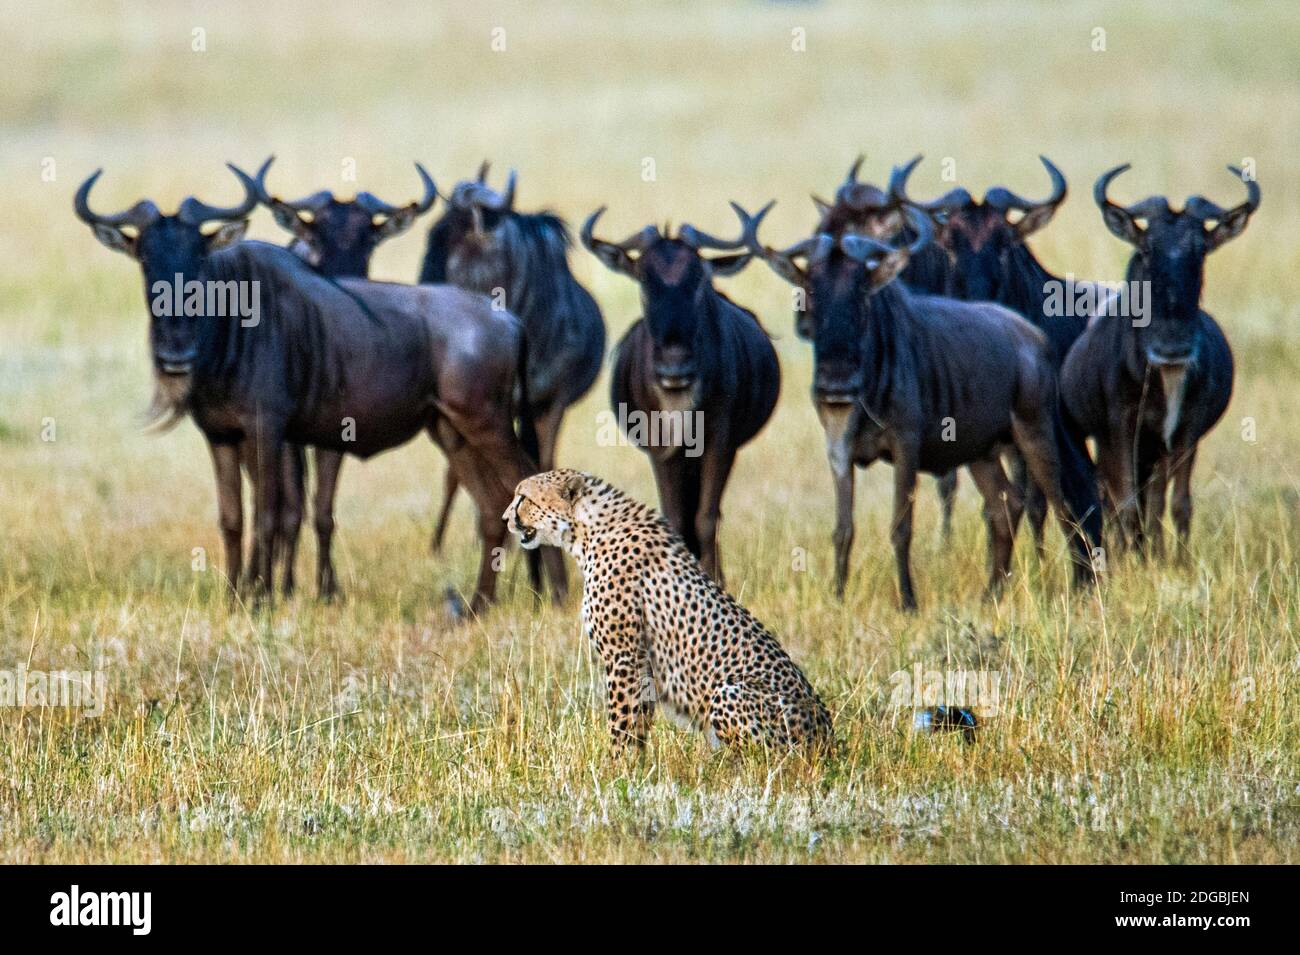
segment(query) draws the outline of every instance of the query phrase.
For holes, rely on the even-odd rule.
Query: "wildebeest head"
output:
[[[103,216],[90,210],[87,197],[103,170],[97,170],[79,187],[73,203],[77,216],[91,227],[97,239],[108,248],[128,255],[139,262],[144,275],[146,296],[150,303],[150,339],[155,369],[160,375],[187,376],[197,355],[202,315],[186,314],[191,310],[168,308],[173,300],[167,292],[165,301],[159,297],[160,282],[169,289],[178,281],[186,282],[198,279],[210,253],[241,240],[248,226],[248,218],[258,202],[254,181],[235,166],[227,164],[245,187],[244,199],[232,207],[211,206],[191,196],[183,201],[174,215],[163,215],[152,201],[145,198],[123,212]],[[209,233],[202,229],[209,221],[222,224]]]
[[[1260,201],[1260,188],[1253,179],[1246,179],[1238,168],[1228,166],[1230,173],[1244,181],[1248,194],[1246,201],[1227,211],[1201,195],[1189,198],[1183,210],[1174,212],[1164,196],[1151,196],[1131,206],[1120,206],[1106,197],[1111,181],[1131,167],[1126,163],[1107,172],[1097,180],[1093,196],[1110,231],[1136,248],[1129,267],[1129,281],[1149,281],[1150,322],[1144,327],[1146,359],[1157,366],[1184,365],[1194,359],[1197,346],[1196,333],[1205,259],[1208,254],[1243,231]]]
[[[867,236],[848,234],[835,237],[822,232],[781,251],[763,246],[757,238],[757,220],[747,230],[745,240],[752,253],[764,259],[777,274],[803,291],[803,306],[797,326],[799,335],[814,342],[814,398],[820,406],[845,406],[857,401],[864,385],[866,371],[862,349],[869,318],[869,299],[902,272],[909,260],[931,240],[933,229],[927,216],[909,208],[906,221],[917,236],[911,243],[897,246]]]
[[[865,157],[859,156],[852,165],[844,181],[836,191],[834,201],[829,203],[814,194],[812,198],[820,217],[814,233],[835,236],[851,232],[879,239],[890,239],[903,227],[902,204],[874,185],[859,181],[858,174]]]
[[[351,199],[338,200],[330,190],[322,190],[298,200],[284,200],[270,195],[265,186],[265,175],[273,157],[259,171],[256,181],[259,200],[271,210],[278,224],[296,237],[295,251],[321,273],[333,277],[367,277],[371,255],[380,243],[409,229],[417,218],[432,207],[437,197],[436,185],[420,163],[415,164],[423,186],[422,197],[403,206],[391,205],[369,192],[361,192]]]
[[[744,239],[722,240],[685,223],[673,237],[670,227],[647,226],[619,244],[594,237],[593,232],[596,221],[606,209],[602,206],[589,216],[581,231],[582,242],[607,268],[630,277],[641,286],[644,319],[653,343],[653,365],[656,384],[662,393],[685,393],[695,386],[699,370],[696,365],[698,338],[704,331],[710,296],[716,295],[712,282],[714,275],[733,275],[745,267],[754,254],[745,249]],[[734,201],[731,205],[745,229],[766,215],[766,208],[753,218]],[[705,250],[716,250],[729,254],[708,256]]]
[[[1059,169],[1044,156],[1039,157],[1051,178],[1052,192],[1046,199],[1039,201],[1028,200],[1003,187],[989,188],[982,201],[975,200],[966,189],[958,187],[933,200],[920,202],[908,199],[905,182],[923,157],[919,155],[906,165],[895,170],[891,178],[890,193],[896,200],[910,204],[930,214],[936,225],[936,242],[948,253],[953,265],[950,278],[950,295],[967,300],[999,301],[1013,278],[1016,248],[1051,220],[1067,195],[1067,183]]]

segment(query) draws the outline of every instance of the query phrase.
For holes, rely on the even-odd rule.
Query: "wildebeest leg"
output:
[[[1166,501],[1167,483],[1167,457],[1163,454],[1157,454],[1144,464],[1143,470],[1148,473],[1139,474],[1143,510],[1142,517],[1144,541],[1152,556],[1159,559],[1164,557],[1164,539],[1162,523]]]
[[[1170,508],[1177,535],[1177,558],[1179,562],[1186,562],[1190,556],[1188,546],[1193,507],[1190,487],[1196,454],[1195,445],[1175,452],[1170,463],[1173,482],[1173,489]]]
[[[232,597],[237,593],[242,569],[242,535],[243,529],[242,484],[239,448],[235,445],[210,443],[209,447],[213,462],[217,489],[219,524],[222,535],[227,581]]]
[[[970,462],[968,469],[984,501],[984,514],[989,535],[989,578],[987,590],[990,595],[998,593],[1010,573],[1016,523],[1019,519],[1022,505],[1019,489],[1008,480],[999,457],[995,455],[987,459]]]
[[[896,448],[893,461],[894,475],[894,508],[891,536],[898,572],[902,608],[910,611],[918,609],[910,567],[910,547],[912,536],[915,489],[917,480],[917,464],[915,454],[908,448]]]
[[[724,436],[714,435],[703,457],[700,475],[699,499],[696,512],[693,517],[696,537],[700,544],[702,568],[721,586],[726,587],[716,533],[722,516],[720,503],[737,453]]]
[[[455,495],[459,487],[459,482],[453,469],[449,466],[444,479],[444,495],[439,515],[436,522],[431,542],[431,549],[434,554],[440,552],[448,525]]]
[[[1091,547],[1071,515],[1061,490],[1059,457],[1051,426],[1043,414],[1031,420],[1012,414],[1012,429],[1017,447],[1025,459],[1031,481],[1041,489],[1057,517],[1070,548],[1076,580],[1092,579]]]
[[[470,495],[477,509],[478,527],[481,544],[481,558],[478,577],[470,605],[471,612],[480,613],[495,600],[496,572],[502,565],[500,559],[504,554],[506,527],[500,516],[509,504],[509,495],[502,493],[498,482],[492,478],[488,464],[472,445],[465,443],[447,450],[450,466],[455,469],[461,483]]]
[[[295,588],[295,573],[296,553],[302,520],[304,503],[305,463],[303,446],[294,444],[285,444],[282,457],[281,478],[281,500],[277,536],[277,547],[280,552],[275,559],[283,563],[282,590],[286,596],[292,594]]]
[[[332,560],[332,538],[335,527],[333,511],[335,496],[343,459],[343,454],[318,447],[314,452],[316,476],[316,484],[313,502],[313,516],[318,545],[316,582],[318,597],[329,602],[340,595],[335,570]]]
[[[693,515],[684,514],[686,470],[683,453],[675,452],[665,461],[651,454],[651,465],[657,488],[661,512],[669,526],[686,541],[690,536],[686,529],[688,522],[693,520]]]
[[[283,440],[278,424],[262,420],[257,423],[254,437],[245,444],[251,448],[250,467],[254,480],[254,533],[256,544],[256,561],[252,569],[253,597],[270,596],[273,589],[273,560],[278,526],[282,468]]]
[[[836,504],[836,521],[833,537],[835,561],[835,582],[836,596],[842,598],[847,584],[850,556],[855,535],[854,520],[854,485],[855,475],[852,462],[846,461],[843,471],[833,468]]]
[[[942,511],[942,521],[941,528],[942,536],[945,541],[951,537],[951,527],[955,504],[958,480],[957,469],[941,474],[936,478],[937,490],[941,501]]]
[[[1017,451],[1012,453],[1013,465],[1013,479],[1024,505],[1024,510],[1040,561],[1045,558],[1046,552],[1044,532],[1047,510],[1047,499],[1032,479],[1023,455]]]

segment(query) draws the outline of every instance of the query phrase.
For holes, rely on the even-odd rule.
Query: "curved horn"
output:
[[[973,203],[973,198],[965,188],[957,187],[931,201],[920,201],[910,198],[906,192],[906,183],[912,172],[923,159],[923,155],[919,154],[902,167],[895,167],[891,174],[890,187],[890,197],[893,202],[902,205],[912,206],[930,213],[950,213]]]
[[[1261,191],[1257,181],[1253,178],[1247,179],[1238,167],[1228,166],[1230,173],[1245,184],[1248,193],[1246,201],[1231,209],[1225,209],[1213,202],[1201,196],[1194,196],[1187,202],[1186,211],[1202,220],[1221,220],[1233,214],[1252,214],[1260,205]]]
[[[900,251],[900,248],[870,237],[853,234],[842,236],[839,242],[840,250],[852,259],[864,263],[875,257],[881,257]],[[906,212],[911,227],[917,234],[915,239],[905,247],[909,259],[916,254],[931,241],[933,230],[929,216],[922,211],[909,207]]]
[[[231,221],[245,218],[255,209],[259,202],[259,191],[256,181],[233,164],[227,162],[227,166],[239,179],[245,190],[245,198],[235,206],[223,207],[213,206],[203,202],[192,196],[186,198],[181,204],[177,214],[180,220],[192,225],[198,226],[208,221],[215,220]]]
[[[750,228],[751,218],[741,206],[733,201],[729,203],[740,220],[742,232],[739,238],[733,241],[720,239],[689,224],[683,224],[678,231],[678,238],[694,250],[709,249],[721,251],[733,251],[746,247],[746,237]],[[758,213],[756,217],[759,221],[774,204],[774,199]]]
[[[485,183],[490,167],[490,160],[485,158],[481,163],[476,176],[477,182],[481,184]]]
[[[327,190],[322,190],[298,200],[284,200],[271,196],[265,184],[265,176],[268,169],[276,157],[272,156],[267,159],[259,170],[254,183],[260,202],[274,209],[276,205],[286,207],[294,212],[308,212],[314,214],[318,212],[333,199],[333,193]]]
[[[94,212],[88,206],[88,195],[103,171],[99,169],[86,179],[76,192],[74,199],[74,209],[77,216],[84,222],[92,226],[103,226],[119,229],[123,226],[132,226],[138,230],[142,230],[161,216],[155,204],[147,199],[139,201],[127,210],[109,215],[101,215]]]
[[[859,154],[851,166],[840,189],[849,189],[858,184],[858,175],[865,158],[864,154]]]
[[[469,197],[470,202],[483,208],[495,211],[512,211],[514,202],[517,179],[517,171],[512,169],[508,175],[505,193],[499,193],[484,185],[478,184],[472,191]]]
[[[1037,209],[1057,206],[1065,199],[1068,189],[1066,179],[1057,167],[1043,155],[1038,156],[1052,180],[1052,192],[1047,199],[1037,202],[1026,199],[1003,187],[996,187],[987,191],[984,198],[985,203],[1004,212],[1011,209],[1026,213],[1032,212]]]
[[[390,216],[405,210],[413,210],[416,216],[421,215],[430,209],[438,197],[435,183],[421,164],[416,161],[415,165],[423,186],[423,195],[421,199],[410,203],[405,206],[394,206],[385,202],[369,192],[363,192],[357,195],[354,202],[371,216],[380,215]]]
[[[762,244],[758,236],[758,227],[775,203],[773,199],[753,217],[742,216],[745,225],[743,243],[756,256],[766,262],[775,273],[792,284],[799,285],[806,277],[805,270],[795,263],[795,259],[802,258],[809,262],[821,259],[828,253],[833,240],[828,234],[820,233],[800,241],[782,250],[777,250]],[[744,212],[732,203],[739,216]]]
[[[1131,168],[1131,164],[1125,163],[1110,170],[1100,176],[1094,185],[1093,198],[1101,211],[1108,229],[1117,237],[1136,245],[1146,230],[1137,224],[1136,219],[1149,219],[1169,211],[1167,200],[1161,196],[1151,196],[1131,206],[1126,207],[1109,200],[1107,193],[1112,180]]]
[[[596,246],[609,246],[624,252],[642,252],[657,239],[661,237],[658,229],[654,226],[647,226],[630,236],[622,242],[616,243],[594,237],[593,233],[595,223],[606,210],[607,206],[601,206],[590,215],[584,223],[580,234],[582,243],[590,250],[595,251]]]

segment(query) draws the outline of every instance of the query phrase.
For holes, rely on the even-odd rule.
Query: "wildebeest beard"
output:
[[[188,403],[192,382],[191,374],[170,374],[154,371],[155,382],[154,391],[150,405],[145,413],[145,421],[144,430],[150,433],[163,434],[170,431],[184,418],[188,411]]]

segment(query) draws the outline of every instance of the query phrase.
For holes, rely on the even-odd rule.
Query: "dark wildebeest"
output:
[[[966,301],[992,301],[1010,308],[1039,328],[1048,337],[1053,365],[1058,372],[1068,350],[1087,324],[1089,312],[1071,307],[1056,307],[1058,302],[1073,307],[1074,295],[1066,303],[1062,293],[1068,281],[1055,276],[1040,264],[1025,241],[1049,222],[1067,197],[1067,183],[1060,170],[1044,156],[1039,157],[1051,178],[1052,193],[1042,201],[1028,200],[1001,186],[988,189],[982,201],[975,200],[965,188],[956,187],[933,201],[919,202],[907,198],[906,180],[923,158],[919,155],[891,176],[890,196],[898,202],[916,206],[931,215],[936,231],[936,247],[951,260],[946,268],[947,286],[943,293]],[[1015,459],[1015,481],[1025,497],[1025,509],[1034,538],[1041,551],[1048,504],[1042,491],[1033,484],[1022,460]]]
[[[256,595],[270,590],[285,441],[368,457],[405,443],[423,428],[444,450],[479,504],[483,553],[472,608],[481,609],[493,598],[496,575],[491,565],[505,538],[497,515],[508,505],[514,481],[536,470],[514,435],[511,404],[523,332],[514,316],[494,310],[485,298],[455,288],[419,288],[321,276],[290,251],[265,243],[240,241],[259,196],[253,179],[231,165],[245,187],[245,199],[232,208],[217,208],[188,197],[175,215],[164,215],[147,199],[124,212],[105,216],[90,211],[87,198],[100,173],[96,171],[77,191],[74,208],[103,244],[140,262],[150,305],[150,337],[156,382],[155,411],[173,421],[189,413],[208,441],[214,463],[228,579],[234,584],[241,579],[243,519],[239,462],[246,461],[253,476],[256,559],[248,577]],[[186,309],[165,307],[177,287],[186,289]],[[205,235],[201,228],[211,220],[225,223],[217,232]]]
[[[1112,180],[1130,167],[1126,163],[1102,175],[1093,192],[1109,231],[1136,248],[1127,268],[1127,282],[1148,283],[1148,314],[1131,317],[1109,314],[1091,323],[1072,349],[1063,367],[1062,392],[1070,413],[1097,443],[1098,467],[1110,506],[1117,510],[1124,538],[1140,547],[1148,538],[1158,555],[1163,549],[1161,526],[1169,481],[1174,482],[1170,509],[1184,557],[1192,516],[1191,480],[1198,443],[1223,415],[1230,399],[1234,376],[1232,353],[1221,327],[1200,305],[1206,255],[1243,231],[1260,202],[1260,188],[1253,179],[1245,180],[1247,201],[1227,210],[1200,196],[1190,198],[1181,212],[1175,212],[1163,196],[1153,196],[1127,208],[1109,201],[1106,192]],[[1244,179],[1239,169],[1228,167],[1235,176]]]
[[[725,584],[716,533],[721,516],[720,504],[738,449],[751,440],[770,418],[779,394],[780,372],[775,349],[753,313],[739,306],[713,287],[713,277],[735,274],[754,257],[741,240],[724,241],[686,224],[672,238],[651,225],[619,244],[595,238],[592,232],[604,206],[589,216],[581,232],[582,243],[608,268],[631,278],[640,286],[644,313],[619,343],[610,386],[614,412],[630,441],[649,454],[664,515],[711,577]],[[750,217],[735,203],[731,205],[745,227]],[[706,257],[705,249],[729,254]]]
[[[265,186],[265,176],[275,157],[269,157],[255,176],[260,201],[271,210],[276,222],[295,236],[290,248],[325,276],[366,278],[374,249],[383,241],[403,233],[436,202],[437,192],[433,180],[419,163],[415,165],[423,186],[422,198],[402,206],[390,205],[369,192],[358,193],[352,200],[337,200],[331,191],[322,190],[299,200],[284,200],[271,196]],[[313,502],[314,524],[318,542],[317,585],[320,596],[330,600],[339,594],[337,580],[332,561],[332,539],[334,527],[334,500],[344,455],[320,446],[314,449],[316,487]],[[278,550],[284,561],[283,588],[286,593],[293,591],[295,558],[305,496],[303,451],[298,445],[286,445]]]
[[[918,471],[941,473],[966,465],[983,497],[990,536],[990,590],[996,590],[1009,572],[1015,527],[1020,515],[1021,497],[1004,473],[999,454],[1014,443],[1056,510],[1071,546],[1076,579],[1093,580],[1092,548],[1101,538],[1092,463],[1066,435],[1060,418],[1056,375],[1044,335],[1014,313],[993,303],[967,303],[941,297],[915,295],[894,278],[930,237],[931,225],[923,213],[907,211],[918,239],[899,248],[862,235],[814,236],[780,252],[762,246],[752,228],[746,242],[784,279],[804,289],[814,353],[813,399],[824,428],[836,490],[836,590],[843,595],[853,537],[854,464],[865,467],[879,457],[893,463],[895,494],[892,533],[903,607],[916,608],[909,558],[914,490]]]
[[[487,162],[483,163],[476,180],[458,183],[442,216],[431,229],[419,281],[423,283],[448,283],[492,296],[495,302],[518,315],[526,330],[528,346],[527,394],[537,427],[539,465],[542,471],[554,469],[556,448],[565,410],[589,391],[599,373],[605,350],[605,327],[598,304],[571,274],[567,259],[570,237],[565,221],[550,212],[524,213],[514,210],[516,175],[511,171],[504,194],[486,186]],[[435,551],[441,546],[457,485],[457,475],[449,472],[442,506],[432,540]]]
[[[907,226],[903,212],[905,202],[873,185],[859,181],[858,174],[864,158],[859,155],[835,194],[834,202],[829,203],[814,194],[812,198],[820,217],[813,234],[828,234],[835,238],[848,234],[864,235],[883,241],[899,240],[906,243],[913,243],[917,235]],[[910,259],[898,278],[912,290],[921,294],[946,295],[948,289],[950,265],[949,256],[936,244],[932,242],[923,246]],[[935,477],[942,508],[942,531],[945,539],[949,537],[957,490],[957,474],[955,470]],[[807,311],[796,309],[796,323],[806,320]],[[801,337],[812,337],[801,330]]]

